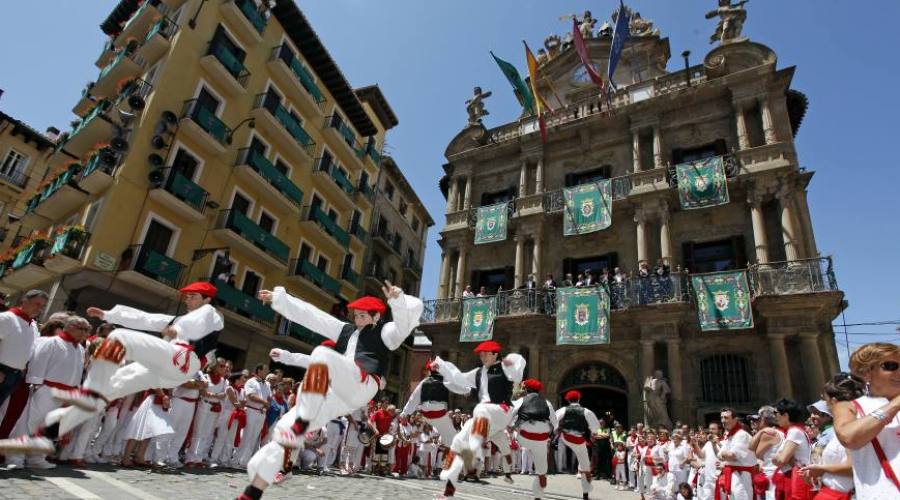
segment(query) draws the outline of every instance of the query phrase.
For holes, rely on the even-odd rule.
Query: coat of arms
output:
[[[575,323],[579,326],[583,326],[589,323],[590,319],[590,307],[586,304],[577,304],[575,312]]]
[[[486,227],[488,231],[493,231],[497,224],[496,219],[492,218],[491,218],[486,221]]]
[[[473,326],[477,327],[481,326],[484,320],[484,313],[481,311],[477,311],[473,313],[472,322]]]
[[[594,211],[594,200],[589,198],[582,200],[580,209],[582,216],[586,218],[590,218]]]
[[[714,304],[718,310],[723,311],[727,309],[730,303],[730,297],[728,291],[715,291],[714,294]]]
[[[704,191],[709,187],[709,182],[706,175],[697,175],[694,180],[694,184],[695,188],[699,191]]]

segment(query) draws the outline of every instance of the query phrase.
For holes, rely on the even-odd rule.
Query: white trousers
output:
[[[132,409],[129,401],[127,398],[120,411],[120,415],[115,425],[115,429],[112,429],[113,435],[102,448],[102,455],[110,457],[120,455],[123,451],[125,441],[125,437],[130,423],[135,413],[136,409]],[[128,404],[127,411],[125,404]]]
[[[329,383],[326,395],[303,392],[298,397],[299,414],[302,419],[308,422],[307,428],[311,430],[323,427],[332,419],[350,413],[354,410],[365,406],[376,394],[379,388],[375,378],[369,376],[362,380],[362,373],[358,365],[352,360],[330,348],[321,346],[314,349],[310,356],[310,366],[317,364],[323,364],[327,366]]]
[[[754,494],[752,486],[752,475],[748,472],[734,472],[731,479],[731,491],[727,498],[730,500],[754,500]]]
[[[228,423],[232,412],[223,409],[216,420],[215,424],[216,434],[211,453],[210,454],[210,462],[219,464],[231,462],[234,449],[234,440],[237,426],[234,422],[229,430]]]
[[[583,493],[590,493],[592,490],[592,485],[590,484],[591,472],[591,461],[585,443],[576,444],[569,442],[563,435],[559,441],[572,450],[576,457],[577,463],[578,474],[580,478]]]
[[[642,462],[640,466],[637,484],[638,491],[641,495],[650,496],[652,492],[651,488],[653,483],[654,476],[653,476],[651,467]]]
[[[41,386],[31,392],[28,398],[25,408],[17,421],[10,434],[11,437],[19,437],[33,434],[41,425],[46,414],[51,411],[57,409],[59,405],[52,395],[52,388],[45,386]],[[25,459],[25,455],[14,455],[10,454],[6,456],[6,463],[20,465],[24,463]],[[40,453],[36,455],[29,455],[28,462],[40,462],[44,460]]]
[[[171,425],[174,431],[172,434],[163,435],[154,439],[157,450],[157,458],[171,463],[179,462],[179,453],[184,443],[190,428],[195,409],[196,402],[189,402],[174,396],[171,400],[171,406],[170,413]]]
[[[117,329],[111,332],[107,340],[116,340],[125,347],[125,360],[133,363],[122,366],[105,359],[93,359],[84,384],[84,388],[97,392],[110,401],[141,391],[155,388],[170,389],[189,381],[200,368],[200,361],[193,352],[186,352],[183,347],[146,333],[125,329]],[[72,406],[44,422],[49,425],[56,422],[60,423],[59,434],[63,435],[94,414]],[[186,355],[189,363],[185,370],[181,366]]]
[[[252,482],[257,476],[268,484],[272,484],[277,474],[285,466],[286,453],[297,456],[298,450],[287,450],[273,440],[264,445],[254,454],[247,464],[248,479]],[[297,407],[295,406],[282,415],[273,427],[273,433],[288,431],[297,419]]]
[[[547,450],[548,440],[531,440],[523,437],[520,432],[518,441],[523,450],[529,451],[531,456],[531,461],[533,461],[534,469],[536,475],[533,480],[532,491],[535,498],[540,498],[543,496],[544,488],[548,466],[547,459]]]
[[[240,445],[235,452],[235,457],[234,462],[244,469],[259,446],[260,436],[265,419],[265,413],[256,410],[248,407],[246,410],[246,425],[242,431]]]
[[[92,417],[81,425],[74,433],[74,437],[70,443],[70,447],[67,453],[60,453],[60,460],[72,459],[77,460],[83,459],[88,452],[88,448],[100,429],[105,415],[105,413],[98,413]]]
[[[191,442],[186,453],[186,462],[191,463],[197,463],[202,462],[208,457],[208,453],[212,444],[213,435],[217,425],[221,412],[215,412],[211,411],[212,405],[201,399],[197,404],[197,408],[194,417],[194,421]]]

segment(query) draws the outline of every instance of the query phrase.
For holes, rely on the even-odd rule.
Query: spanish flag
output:
[[[546,125],[543,116],[545,105],[538,92],[538,64],[537,60],[525,41],[523,39],[523,44],[525,45],[526,59],[529,72],[529,81],[534,97],[535,95],[534,106],[538,119],[542,142],[547,143],[547,136]]]

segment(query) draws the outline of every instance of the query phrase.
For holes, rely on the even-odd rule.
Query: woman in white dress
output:
[[[849,451],[852,458],[856,499],[864,500],[900,497],[900,423],[900,346],[888,343],[872,343],[860,347],[851,356],[849,364],[853,374],[861,378],[866,384],[867,394],[849,402],[838,402],[833,409],[835,433],[839,440]]]
[[[127,440],[123,453],[121,465],[124,467],[141,466],[147,465],[145,454],[151,439],[156,437],[175,433],[168,417],[168,410],[170,406],[170,399],[168,394],[159,388],[148,392],[144,400],[135,412],[126,431],[125,437]],[[131,456],[133,450],[135,455],[132,460]]]

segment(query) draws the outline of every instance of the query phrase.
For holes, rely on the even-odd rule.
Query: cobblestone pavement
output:
[[[63,467],[47,471],[12,471],[0,470],[0,499],[19,500],[39,498],[45,500],[80,499],[88,500],[107,499],[173,500],[223,500],[235,498],[243,489],[246,483],[246,474],[238,471],[194,471],[188,470],[172,471],[120,470],[104,466],[92,466],[78,469]],[[402,480],[367,477],[348,478],[329,476],[296,475],[284,483],[268,489],[263,499],[287,499],[308,498],[346,500],[413,500],[432,499],[442,491],[442,483],[436,480]],[[455,497],[464,500],[483,500],[492,499],[529,500],[532,477],[517,475],[513,486],[494,478],[478,484],[463,482]],[[581,499],[580,485],[573,475],[550,475],[544,500]],[[616,491],[608,482],[595,481],[591,499],[636,499],[638,495],[628,492]]]

